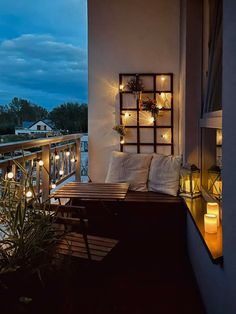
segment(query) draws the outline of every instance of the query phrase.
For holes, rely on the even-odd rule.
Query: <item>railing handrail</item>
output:
[[[20,150],[30,148],[38,147],[57,143],[71,140],[75,140],[79,139],[84,135],[80,133],[75,133],[77,134],[72,134],[47,138],[43,138],[32,140],[21,141],[17,142],[13,142],[2,144],[0,144],[0,154],[5,153],[11,152],[16,150]]]

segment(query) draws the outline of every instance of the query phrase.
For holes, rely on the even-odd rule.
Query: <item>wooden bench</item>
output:
[[[186,248],[186,208],[182,198],[154,192],[137,192],[129,191],[123,201],[106,201],[100,202],[95,200],[83,201],[78,200],[78,204],[86,205],[87,212],[90,217],[89,222],[89,227],[92,233],[97,232],[104,236],[114,237],[124,242],[131,241],[135,245],[139,245],[144,249],[155,249],[164,251],[166,248],[174,252],[181,251],[183,252]]]

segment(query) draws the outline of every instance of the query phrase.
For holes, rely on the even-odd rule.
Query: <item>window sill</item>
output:
[[[216,234],[211,234],[205,233],[204,228],[204,215],[206,212],[206,202],[202,196],[192,199],[188,198],[184,198],[184,200],[191,218],[195,226],[199,233],[204,245],[206,248],[209,255],[211,259],[214,264],[222,264],[223,262],[222,239],[222,226],[220,221],[220,225]]]

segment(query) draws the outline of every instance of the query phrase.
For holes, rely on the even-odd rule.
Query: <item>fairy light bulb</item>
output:
[[[59,174],[61,177],[64,173],[64,171],[62,170],[61,171],[60,169]]]
[[[66,154],[66,156],[70,156],[70,151],[67,151]]]
[[[31,198],[33,194],[32,193],[31,191],[27,191],[26,196],[27,198]]]
[[[7,173],[7,177],[8,179],[12,179],[14,176],[13,171],[12,173],[11,171]]]
[[[166,134],[162,134],[161,137],[166,140],[168,137],[168,135]]]
[[[73,156],[71,159],[72,164],[73,163],[75,162],[75,158]]]
[[[119,88],[122,92],[124,88],[124,85],[122,84],[120,84]]]
[[[61,157],[57,154],[55,154],[55,160],[59,160],[60,158]]]
[[[124,144],[125,142],[125,140],[123,138],[120,142],[120,144]]]
[[[52,183],[51,186],[52,189],[55,189],[56,188],[56,184],[54,183]]]
[[[39,162],[39,166],[43,166],[44,164],[43,160],[39,160],[38,164]]]
[[[155,121],[154,117],[150,117],[149,120],[150,123],[153,123]]]
[[[165,81],[165,77],[163,75],[161,78],[161,81]]]
[[[124,115],[126,119],[129,118],[130,114],[127,112],[125,112],[125,115]]]
[[[162,92],[160,96],[163,98],[165,98],[165,93]]]

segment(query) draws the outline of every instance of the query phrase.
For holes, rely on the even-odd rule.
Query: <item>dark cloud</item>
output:
[[[12,84],[16,86],[29,89],[42,91],[48,94],[64,94],[67,99],[69,95],[72,99],[80,99],[86,102],[87,96],[87,54],[85,50],[71,44],[59,42],[51,35],[44,35],[26,34],[16,38],[0,42],[0,72],[1,82],[7,85]]]
[[[45,0],[35,1],[23,0],[19,1],[15,0],[0,0],[0,7],[0,104],[7,103],[15,96],[25,98],[48,107],[67,101],[74,101],[87,102],[87,16],[86,12],[87,0],[63,0],[51,1]]]

